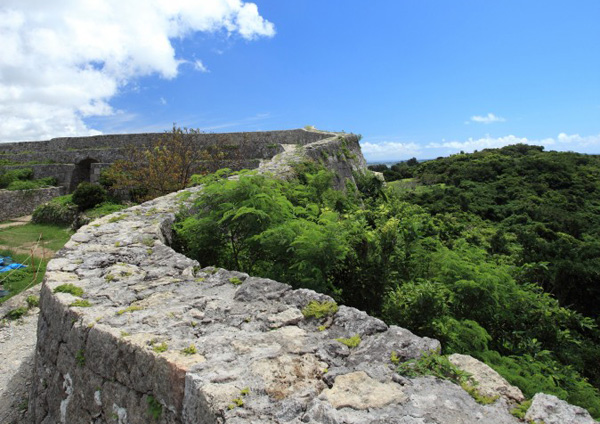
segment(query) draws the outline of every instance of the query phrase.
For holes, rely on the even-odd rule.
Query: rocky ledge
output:
[[[415,336],[409,330],[388,325],[358,310],[342,306],[335,310],[330,297],[307,290],[293,290],[285,284],[212,267],[205,268],[169,248],[174,212],[182,202],[191,200],[199,187],[154,200],[100,219],[81,228],[49,264],[42,289],[34,381],[28,409],[35,423],[231,423],[415,423],[518,423],[509,411],[520,394],[500,379],[481,386],[499,398],[491,405],[480,405],[458,385],[432,377],[404,378],[396,374],[394,362],[416,358],[426,352],[440,350],[439,341]],[[527,418],[549,420],[560,408],[560,422],[594,423],[584,411],[545,396],[538,403],[537,396]],[[475,368],[470,358],[454,358],[460,366]],[[494,372],[475,361],[485,380]]]

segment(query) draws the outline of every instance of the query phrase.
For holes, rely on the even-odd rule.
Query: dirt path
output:
[[[17,320],[10,320],[0,319],[0,424],[27,424],[31,422],[27,416],[27,412],[30,384],[32,376],[37,329],[38,308],[31,308],[26,315]],[[0,305],[0,317],[4,317],[10,310],[26,304],[25,299],[30,295],[39,295],[40,285],[38,285],[12,298]]]
[[[5,223],[1,224],[0,225],[0,229],[13,227],[17,226],[21,226],[31,222],[32,216],[28,215],[29,216],[25,216],[17,218],[12,219]]]

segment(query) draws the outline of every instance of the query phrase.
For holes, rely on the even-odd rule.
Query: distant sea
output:
[[[367,161],[367,166],[376,165],[386,165],[389,167],[396,164],[405,162],[408,160],[397,160],[395,161]],[[433,159],[417,159],[419,163],[420,162],[425,162]]]

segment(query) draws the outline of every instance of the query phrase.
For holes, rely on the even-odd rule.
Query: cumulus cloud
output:
[[[381,162],[392,161],[400,159],[421,156],[422,151],[416,143],[412,142],[407,143],[395,142],[383,142],[379,143],[361,142],[361,149],[365,157],[371,162]]]
[[[471,117],[470,121],[478,123],[489,124],[497,122],[506,122],[505,118],[497,116],[493,113],[489,113],[485,116],[480,116],[476,115]]]
[[[511,135],[497,137],[487,136],[480,138],[470,138],[463,140],[433,142],[422,146],[413,142],[406,143],[388,142],[375,143],[362,141],[361,145],[364,156],[370,162],[392,162],[416,157],[420,159],[429,159],[456,153],[462,151],[469,153],[489,148],[500,148],[508,145],[519,144],[539,145],[544,146],[546,150],[575,151],[586,153],[600,154],[600,134],[588,136],[582,136],[578,134],[569,135],[565,133],[560,133],[555,137],[533,139]]]
[[[170,40],[177,38],[185,38],[196,32],[218,32],[227,36],[237,34],[247,40],[274,36],[274,26],[260,15],[256,4],[240,0],[100,0],[92,1],[70,0],[47,1],[33,0],[3,0],[0,10],[0,44],[3,50],[0,56],[0,141],[50,138],[54,136],[87,135],[98,133],[84,124],[83,118],[91,116],[106,116],[115,113],[108,101],[123,87],[138,77],[153,74],[169,79],[177,77],[179,67],[187,59],[178,57]],[[193,67],[202,72],[209,71],[200,60],[196,60]]]
[[[582,136],[578,134],[568,135],[564,133],[560,133],[556,137],[552,137],[537,139],[532,139],[510,135],[499,137],[492,137],[488,135],[484,137],[475,139],[473,137],[463,141],[446,141],[439,143],[430,143],[426,145],[426,149],[435,149],[446,154],[460,151],[471,152],[488,148],[498,148],[514,144],[520,144],[541,145],[545,147],[549,150],[570,150],[589,153],[600,153],[600,135]]]

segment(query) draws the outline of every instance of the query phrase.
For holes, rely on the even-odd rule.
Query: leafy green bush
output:
[[[536,393],[541,392],[552,394],[573,404],[586,408],[595,419],[600,418],[600,395],[597,389],[591,385],[577,372],[570,367],[562,364],[553,359],[550,352],[542,351],[536,355],[508,356],[503,356],[494,351],[487,351],[476,355],[507,379],[509,383],[518,386],[529,399]]]
[[[57,180],[52,177],[47,177],[42,179],[30,180],[15,180],[10,183],[7,188],[9,190],[25,190],[36,189],[46,187],[54,186],[57,184]]]
[[[72,196],[69,195],[57,197],[37,207],[32,214],[32,222],[40,224],[71,225],[76,219],[78,215],[78,210],[76,205],[72,201]]]
[[[71,196],[74,204],[76,204],[81,211],[92,208],[106,201],[107,197],[107,191],[100,185],[87,182],[81,182]]]
[[[33,170],[30,168],[23,168],[19,169],[14,169],[10,170],[0,173],[0,188],[6,188],[13,182],[19,180],[23,181],[26,180],[31,180],[33,177]]]
[[[427,165],[411,164],[416,176],[426,167],[427,175],[421,180],[443,182],[434,186],[419,186],[410,195],[431,207],[429,211],[407,200],[405,192],[364,184],[361,191],[348,187],[346,194],[331,192],[331,175],[314,164],[301,164],[299,178],[289,181],[271,180],[264,176],[242,172],[236,181],[213,175],[202,178],[203,190],[195,204],[195,212],[184,211],[175,225],[175,246],[204,265],[214,265],[238,270],[326,293],[340,302],[383,317],[387,323],[404,326],[422,336],[431,336],[440,340],[446,352],[467,353],[493,362],[486,352],[497,351],[502,358],[532,357],[531,376],[538,370],[543,379],[514,379],[516,385],[531,384],[541,390],[554,378],[562,379],[555,394],[594,411],[600,396],[585,379],[600,388],[600,332],[594,320],[562,305],[529,278],[547,281],[552,278],[543,256],[522,262],[528,242],[537,243],[545,249],[556,249],[549,254],[572,255],[572,246],[586,262],[580,264],[581,272],[589,277],[584,284],[591,284],[590,273],[597,267],[600,244],[590,232],[580,243],[569,235],[548,230],[548,225],[536,224],[522,234],[514,234],[482,216],[489,212],[478,209],[481,215],[462,210],[461,202],[470,208],[491,204],[496,201],[493,197],[461,199],[462,187],[450,187],[436,172],[436,160]],[[487,163],[481,170],[468,170],[470,178],[486,179],[496,167]],[[576,289],[578,266],[569,270],[573,293],[585,293]],[[600,222],[597,211],[589,210],[589,223]],[[532,217],[510,217],[515,222],[528,224]],[[499,373],[520,374],[507,366]],[[591,176],[599,171],[588,169]],[[548,352],[550,362],[541,352]]]

